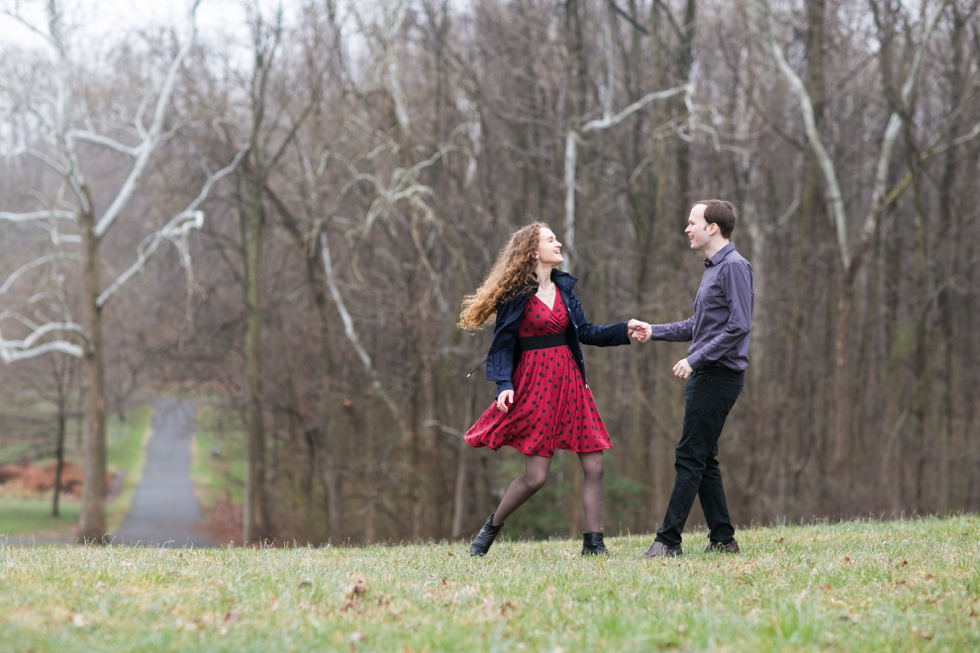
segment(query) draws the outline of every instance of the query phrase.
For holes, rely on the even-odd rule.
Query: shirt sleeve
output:
[[[655,324],[651,325],[651,338],[654,340],[660,340],[672,342],[687,342],[692,340],[693,334],[694,317],[693,316],[685,320],[677,322],[662,324]]]

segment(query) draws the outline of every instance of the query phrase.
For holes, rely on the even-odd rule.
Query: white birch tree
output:
[[[0,11],[32,32],[48,53],[46,76],[50,85],[0,85],[4,106],[20,109],[26,123],[35,125],[37,137],[3,145],[2,154],[7,159],[29,159],[41,164],[54,191],[39,187],[36,192],[41,209],[0,211],[0,231],[6,223],[35,223],[51,232],[51,251],[9,273],[0,289],[0,304],[13,284],[26,283],[32,273],[59,259],[76,259],[83,292],[84,316],[80,323],[70,319],[41,319],[18,310],[3,311],[0,320],[0,357],[6,364],[58,351],[84,360],[86,386],[85,479],[78,537],[85,542],[105,542],[107,534],[105,507],[107,487],[105,375],[103,357],[103,311],[107,303],[141,270],[163,243],[170,242],[180,249],[182,262],[187,264],[186,236],[203,225],[204,215],[200,208],[216,182],[236,167],[241,153],[225,168],[208,172],[198,195],[185,205],[175,208],[164,225],[150,226],[131,263],[113,282],[103,284],[101,247],[107,236],[121,224],[133,223],[138,217],[127,211],[158,147],[172,134],[174,126],[167,121],[181,69],[195,40],[197,0],[188,3],[178,44],[165,69],[149,72],[145,90],[135,110],[126,119],[93,114],[84,94],[87,84],[102,75],[87,59],[81,43],[73,39],[65,4],[59,0],[43,1],[43,20],[36,19],[38,3],[4,2]],[[96,195],[89,180],[103,176],[99,165],[106,153],[123,166],[123,179],[117,188],[100,188]],[[94,196],[110,198],[102,210]],[[18,336],[6,337],[7,328]]]

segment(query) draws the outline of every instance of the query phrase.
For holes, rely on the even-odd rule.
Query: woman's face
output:
[[[554,233],[547,226],[540,229],[537,258],[542,265],[553,267],[557,267],[564,261],[561,252],[562,245],[557,239]]]

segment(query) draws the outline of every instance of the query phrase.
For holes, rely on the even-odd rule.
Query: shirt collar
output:
[[[703,262],[704,262],[705,269],[716,265],[722,261],[734,248],[734,244],[730,242],[712,256],[711,258],[705,258]]]

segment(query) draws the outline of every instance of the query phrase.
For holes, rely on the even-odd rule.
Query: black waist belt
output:
[[[537,336],[525,337],[518,337],[520,348],[525,351],[562,346],[567,344],[564,332],[558,333]]]

